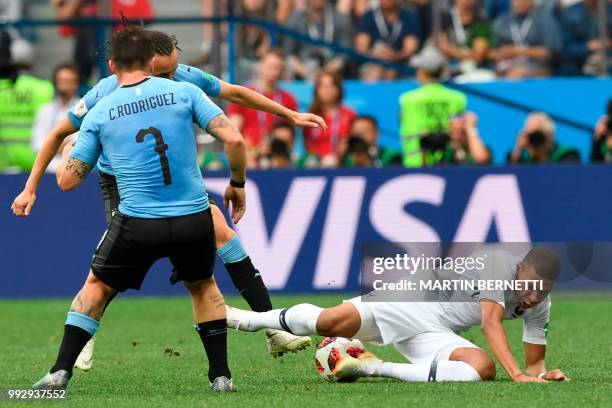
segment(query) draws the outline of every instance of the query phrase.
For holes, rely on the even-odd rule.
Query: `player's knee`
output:
[[[340,336],[339,331],[341,328],[341,317],[334,313],[332,309],[326,309],[321,312],[318,318],[316,323],[317,333],[322,336]]]
[[[220,248],[226,244],[231,240],[237,235],[235,231],[228,226],[226,222],[221,225],[215,222],[215,235],[217,244],[217,248]]]
[[[91,272],[90,272],[83,288],[82,292],[87,295],[94,300],[104,301],[112,296],[116,291],[111,287],[104,283]]]
[[[492,359],[487,357],[485,362],[484,360],[480,366],[480,367],[475,368],[478,373],[483,381],[487,381],[494,380],[496,376],[496,369],[495,364]]]
[[[481,380],[486,381],[494,380],[496,376],[496,368],[494,363],[492,359],[482,350],[478,350],[479,352],[468,358],[466,362],[468,364],[476,370],[480,376]]]
[[[209,278],[200,280],[192,282],[184,282],[184,285],[190,293],[195,294],[204,292],[212,286],[217,285],[213,277]]]
[[[451,355],[450,360],[461,361],[467,364],[475,370],[483,381],[487,381],[495,379],[496,373],[496,368],[492,359],[483,350],[476,348],[465,348],[461,347],[454,350]]]

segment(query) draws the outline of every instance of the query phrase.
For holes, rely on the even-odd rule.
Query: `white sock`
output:
[[[259,330],[264,328],[280,330],[286,330],[288,328],[293,334],[301,336],[304,335],[316,335],[316,324],[319,316],[323,309],[317,306],[309,304],[300,304],[287,309],[275,309],[270,311],[258,313],[250,312],[254,314],[250,321],[250,325],[253,330]],[[281,324],[281,320],[286,324],[286,328]],[[282,314],[285,319],[281,319]]]
[[[384,377],[393,378],[409,382],[425,382],[430,381],[431,364],[405,364],[385,362],[379,368],[377,375]],[[460,361],[438,361],[435,370],[431,373],[434,380],[439,382],[444,381],[480,381],[481,379],[477,371],[467,363]]]
[[[252,315],[249,326],[253,331],[257,331],[261,329],[271,329],[284,330],[280,324],[279,320],[279,316],[283,309],[275,309],[270,311],[262,312],[253,312],[249,311],[248,313]]]

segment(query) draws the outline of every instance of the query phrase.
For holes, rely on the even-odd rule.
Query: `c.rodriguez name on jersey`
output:
[[[113,107],[108,110],[110,120],[114,120],[126,116],[148,111],[165,106],[176,105],[175,97],[174,93],[167,93],[145,98],[137,101]]]

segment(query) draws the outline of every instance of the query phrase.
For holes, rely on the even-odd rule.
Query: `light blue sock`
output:
[[[237,235],[217,250],[217,254],[222,260],[224,264],[234,263],[241,261],[248,257],[248,255],[245,250],[238,235]]]
[[[96,320],[86,315],[76,312],[68,312],[67,318],[65,324],[75,326],[81,328],[89,333],[93,336],[96,332],[99,326],[99,321]]]

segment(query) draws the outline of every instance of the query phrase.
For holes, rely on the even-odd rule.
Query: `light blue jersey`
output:
[[[118,81],[116,75],[112,75],[101,80],[80,100],[78,104],[68,111],[67,116],[72,125],[79,130],[88,112],[104,97],[110,94],[119,87]],[[218,96],[220,92],[221,83],[218,78],[199,69],[188,65],[179,64],[174,77],[175,81],[191,83],[198,87],[209,96],[214,97]],[[105,173],[112,175],[114,174],[109,162],[104,153],[102,153],[98,162],[98,168]]]
[[[175,82],[166,79],[150,77],[138,84],[120,87],[96,104],[84,119],[77,142],[71,153],[72,157],[93,166],[103,151],[116,175],[120,197],[119,211],[129,216],[145,218],[163,218],[193,214],[207,209],[209,204],[197,158],[194,123],[205,129],[210,121],[223,112],[201,90],[192,84]]]

